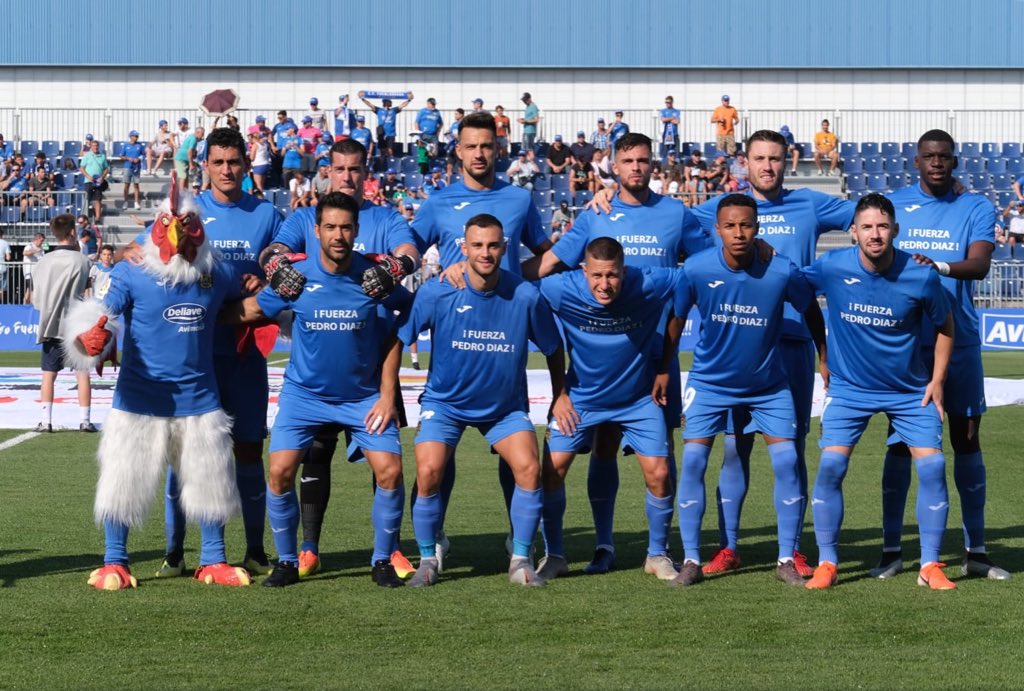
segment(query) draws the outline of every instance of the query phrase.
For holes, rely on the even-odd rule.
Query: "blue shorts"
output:
[[[794,439],[797,427],[792,396],[788,388],[784,386],[771,392],[755,395],[730,395],[702,389],[697,382],[697,386],[687,386],[684,402],[685,423],[682,436],[684,440],[712,438],[728,429],[730,420],[738,427],[748,432],[759,431],[764,435],[786,439]]]
[[[252,167],[252,172],[257,175],[262,175],[264,176],[269,174],[271,170],[271,165],[256,165]]]
[[[925,407],[920,406],[924,393],[848,391],[834,386],[825,400],[821,419],[822,431],[819,447],[838,446],[852,447],[858,442],[872,416],[878,413],[885,413],[895,433],[889,442],[902,441],[909,447],[942,449],[943,436],[942,421],[932,401]]]
[[[667,457],[669,451],[668,434],[662,409],[647,395],[632,405],[613,409],[599,410],[584,410],[577,408],[581,419],[573,436],[566,436],[560,432],[554,420],[549,420],[547,438],[550,451],[557,453],[575,453],[586,452],[591,449],[594,431],[598,425],[605,423],[617,423],[622,431],[623,449],[631,449],[638,455],[654,457]]]
[[[779,342],[779,353],[785,371],[792,398],[797,426],[796,431],[797,437],[805,437],[809,432],[815,380],[815,363],[816,351],[813,341],[793,338],[792,339],[782,338]],[[758,431],[752,423],[746,426],[743,433],[752,433]],[[725,433],[734,434],[734,428],[731,416]]]
[[[215,372],[222,408],[233,418],[232,435],[234,440],[244,442],[258,442],[266,438],[267,434],[266,422],[267,418],[269,391],[266,360],[260,355],[248,354],[244,357],[226,356],[215,356],[214,361]]]
[[[279,398],[277,415],[271,434],[270,451],[291,450],[304,450],[309,448],[318,429],[325,425],[340,425],[343,430],[351,434],[353,442],[365,450],[402,454],[398,427],[394,420],[379,434],[366,432],[364,420],[378,397],[372,397],[360,401],[337,403],[308,398],[283,392]]]
[[[524,432],[535,434],[535,428],[527,413],[522,410],[512,411],[497,419],[484,422],[468,422],[452,415],[442,407],[433,408],[428,403],[422,404],[415,443],[430,442],[440,442],[454,449],[458,444],[465,429],[471,426],[477,428],[486,439],[488,444],[492,446],[515,433]]]
[[[954,347],[948,369],[946,382],[944,388],[944,407],[947,414],[959,417],[971,417],[980,416],[988,410],[985,400],[984,379],[980,346],[968,346],[959,348]],[[934,352],[930,347],[921,351],[928,372],[930,372],[933,364]]]

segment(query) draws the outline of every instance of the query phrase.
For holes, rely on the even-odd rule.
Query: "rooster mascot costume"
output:
[[[179,194],[177,182],[172,176],[169,195],[141,245],[139,262],[120,261],[112,272],[109,289],[103,300],[76,303],[64,321],[62,335],[68,363],[78,367],[100,366],[115,353],[117,332],[123,329],[123,358],[111,409],[102,428],[98,451],[99,473],[94,510],[95,520],[103,526],[105,537],[104,565],[90,574],[89,584],[101,590],[121,590],[138,585],[128,566],[127,539],[129,527],[141,525],[156,492],[164,466],[169,463],[179,475],[182,506],[187,519],[199,523],[201,530],[200,566],[194,576],[200,583],[230,585],[249,585],[247,571],[226,564],[222,527],[240,508],[232,450],[231,419],[220,407],[213,363],[213,329],[223,301],[242,296],[242,277],[226,262],[220,262],[207,240],[192,197]]]

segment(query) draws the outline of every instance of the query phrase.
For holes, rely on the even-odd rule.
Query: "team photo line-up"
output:
[[[104,530],[105,558],[88,583],[104,591],[136,587],[127,549],[128,531],[143,522],[166,465],[166,556],[156,577],[185,576],[185,524],[199,523],[200,549],[194,579],[211,584],[288,586],[320,570],[319,537],[330,495],[330,464],[342,432],[349,458],[365,458],[373,472],[371,576],[379,586],[433,586],[443,573],[449,545],[443,524],[455,481],[455,450],[466,426],[477,427],[496,454],[508,519],[509,581],[536,587],[570,572],[563,542],[566,476],[577,453],[589,452],[587,484],[595,531],[595,552],[584,573],[601,574],[615,568],[614,519],[620,449],[637,457],[644,478],[649,536],[643,571],[674,586],[687,586],[740,567],[737,542],[755,432],[761,432],[772,464],[778,531],[777,578],[788,585],[824,590],[837,584],[844,478],[852,451],[872,415],[883,411],[891,423],[882,476],[882,553],[872,576],[888,579],[903,571],[902,521],[913,465],[918,473],[919,586],[954,589],[939,560],[949,505],[941,437],[947,417],[966,548],[960,574],[1006,580],[1011,575],[990,561],[984,542],[985,472],[978,430],[985,405],[973,282],[986,276],[994,244],[995,212],[986,199],[955,187],[955,142],[944,130],[929,130],[918,141],[919,185],[853,202],[783,185],[788,141],[776,131],[758,130],[746,142],[750,189],[689,206],[649,190],[654,157],[651,139],[633,132],[616,141],[611,166],[616,179],[553,245],[529,191],[496,178],[497,133],[493,115],[480,111],[459,120],[456,156],[463,177],[424,200],[411,224],[393,209],[364,199],[368,151],[352,138],[330,146],[330,188],[314,208],[298,208],[284,222],[272,204],[241,191],[249,160],[243,135],[230,128],[213,129],[206,140],[210,189],[192,198],[174,182],[154,222],[119,253],[102,296],[75,301],[88,281],[68,252],[50,252],[36,268],[35,291],[60,314],[44,348],[44,371],[85,370],[116,357],[115,343],[122,339],[122,361],[111,409],[100,433],[95,517]],[[409,494],[418,565],[406,558],[398,545],[406,495],[398,427],[405,425],[398,380],[403,344],[412,346],[428,330],[433,348],[415,439],[415,478]],[[530,341],[545,356],[553,399],[542,446],[528,414],[526,367]],[[706,506],[705,474],[715,438],[725,433],[718,489],[720,545],[704,563],[698,539]],[[281,321],[293,341],[264,468],[262,456],[268,403],[267,357]],[[816,356],[826,390],[817,478],[809,483],[806,453]],[[681,384],[677,348],[687,315],[695,306],[702,321],[685,390]],[[241,512],[247,546],[241,567],[227,563],[223,526]],[[402,284],[434,246],[443,274],[411,293]],[[814,258],[818,236],[829,230],[850,228],[855,245]],[[800,550],[807,505],[813,514],[819,561],[813,568]],[[60,248],[75,249],[74,218],[60,215],[50,223]],[[677,507],[684,553],[679,563],[669,553],[670,524]],[[264,549],[267,521],[278,556],[273,564]],[[542,533],[544,554],[534,565],[536,532]],[[677,471],[674,429],[683,428]],[[816,296],[829,304],[827,327]]]

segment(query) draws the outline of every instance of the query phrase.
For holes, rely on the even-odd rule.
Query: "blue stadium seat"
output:
[[[545,176],[537,176],[534,180],[534,191],[548,191],[552,189],[552,186],[549,178]]]
[[[703,147],[703,155],[706,161],[713,161],[717,154],[718,150],[716,142],[704,142]]]
[[[900,145],[895,142],[881,142],[881,154],[886,157],[899,156],[901,153]]]
[[[1013,182],[1013,178],[1011,175],[1004,173],[998,173],[992,176],[992,186],[997,190],[1003,191],[1004,190],[1010,190]]]
[[[28,208],[26,212],[26,222],[33,223],[43,223],[48,221],[48,207],[42,206],[34,206]]]
[[[495,175],[496,179],[505,182],[509,181],[508,175],[506,171],[498,171]],[[455,181],[453,176],[452,182]]]
[[[985,142],[981,144],[981,155],[986,158],[993,158],[1001,156],[1001,147],[999,144],[992,142]]]
[[[907,186],[908,180],[906,174],[902,172],[898,172],[889,176],[890,188],[894,190]]]
[[[999,199],[998,194],[995,190],[991,189],[986,189],[983,193],[986,198],[992,203],[993,207],[998,207]],[[997,213],[999,211],[997,208]]]
[[[843,162],[843,171],[847,174],[858,174],[864,172],[864,160],[859,157],[855,157],[853,158],[845,159]]]
[[[535,153],[538,158],[545,158],[549,148],[549,142],[540,142],[535,145]]]
[[[919,182],[920,176],[919,172],[916,168],[912,168],[907,171],[908,180],[908,184],[913,185],[917,184]]]
[[[34,156],[39,149],[39,145],[37,141],[33,140],[22,140],[21,142],[20,151],[27,160]]]
[[[875,174],[885,172],[884,163],[882,158],[876,156],[876,157],[864,158],[864,171],[870,174]]]
[[[1002,157],[998,157],[989,159],[988,158],[987,171],[991,174],[1005,173],[1007,168],[1006,159]]]
[[[406,156],[401,158],[400,171],[403,175],[408,175],[415,172],[419,172],[419,168],[415,157]]]
[[[395,156],[400,157],[406,154],[404,143],[400,142],[395,142],[392,148],[392,152]]]
[[[61,147],[60,142],[53,140],[44,140],[42,143],[41,148],[48,158],[60,156],[61,152]]]
[[[959,150],[958,155],[963,158],[975,158],[980,156],[980,145],[975,142],[962,142],[959,146]]]
[[[910,161],[916,156],[917,152],[917,142],[905,142],[901,144],[901,153],[903,157]]]
[[[72,198],[71,194],[67,192],[57,192],[55,195],[55,199],[57,207],[61,209],[64,209],[70,206]]]
[[[698,142],[683,142],[681,145],[682,151],[680,156],[689,156],[693,150],[701,150],[703,153],[703,146]]]
[[[966,188],[970,188],[971,184],[971,178],[970,174],[964,171],[960,170],[953,171],[953,176],[960,181],[962,185]]]
[[[848,190],[855,191],[862,191],[867,189],[866,176],[862,174],[855,174],[847,177],[846,182]]]
[[[1008,206],[1010,202],[1016,199],[1015,193],[1011,191],[997,191],[997,197],[999,201],[1000,210]]]
[[[553,205],[558,206],[563,200],[568,202],[571,206],[573,203],[573,196],[571,192],[567,190],[556,190],[553,194]]]
[[[814,148],[812,144],[808,142],[800,142],[796,144],[801,154],[801,158],[806,159],[813,158]]]
[[[848,199],[851,201],[856,202],[866,194],[866,190],[861,190],[850,190],[848,194]]]
[[[971,175],[971,186],[974,191],[984,191],[992,189],[992,183],[991,176],[987,173],[977,173]]]
[[[551,188],[556,191],[569,189],[569,176],[565,174],[550,175],[551,184]]]
[[[0,222],[11,224],[19,222],[20,218],[20,208],[16,206],[5,206],[0,213]]]
[[[960,160],[961,165],[960,168],[967,173],[975,174],[985,172],[985,160],[982,158],[969,158],[965,157]]]
[[[123,157],[124,148],[127,142],[123,141],[114,141],[112,144],[112,157],[117,158]]]
[[[539,207],[546,205],[550,205],[552,201],[552,196],[550,191],[532,191],[532,195],[535,205]]]
[[[881,174],[872,174],[867,177],[867,189],[874,192],[884,192],[889,189],[888,176],[883,173]]]
[[[510,145],[510,156],[513,158],[517,157],[518,153],[522,148],[521,142],[512,142]]]
[[[581,207],[593,199],[593,194],[589,191],[577,191],[574,195],[574,206]]]
[[[1010,142],[1002,144],[1002,156],[1006,158],[1020,158],[1022,150],[1020,143]]]
[[[880,145],[876,142],[862,142],[860,145],[860,152],[863,157],[875,157],[879,155],[880,151]]]
[[[997,243],[991,256],[992,261],[1007,261],[1013,259],[1011,246],[1007,243]]]
[[[550,227],[553,213],[554,211],[554,207],[547,206],[538,209],[540,215],[542,226],[546,230]]]
[[[71,140],[66,140],[64,143],[62,152],[65,157],[76,157],[81,153],[82,142]]]
[[[846,142],[840,142],[840,156],[844,159],[851,156],[858,155],[858,148],[856,143]]]
[[[1007,160],[1007,172],[1014,176],[1018,176],[1024,174],[1024,158],[1012,158]]]
[[[511,164],[511,160],[508,158],[497,158],[495,162],[495,170],[498,172],[503,172],[507,171]]]
[[[890,156],[883,159],[885,171],[889,173],[903,173],[906,169],[906,160],[900,155],[893,155],[895,156]]]
[[[453,184],[458,182],[462,180],[462,176],[458,173],[453,171],[453,173],[451,177],[451,183]]]
[[[417,169],[415,172],[409,173],[405,175],[405,183],[407,187],[418,187],[422,186],[423,181],[423,177],[421,173]]]

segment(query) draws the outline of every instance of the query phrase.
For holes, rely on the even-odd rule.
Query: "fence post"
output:
[[[21,113],[20,109],[15,109],[13,115],[13,122],[14,130],[12,139],[15,143],[15,151],[20,151],[20,146],[21,134],[20,129],[21,117]]]
[[[742,142],[746,142],[750,134],[749,123],[750,118],[748,110],[744,110],[741,118],[742,128],[742,133],[740,141],[741,143],[741,149],[742,147]]]
[[[947,118],[948,122],[947,127],[948,132],[954,139],[955,142],[957,137],[956,130],[956,114],[954,110],[950,109]]]
[[[104,141],[112,147],[112,118],[113,118],[111,108],[104,111]],[[112,154],[112,149],[107,152]]]

